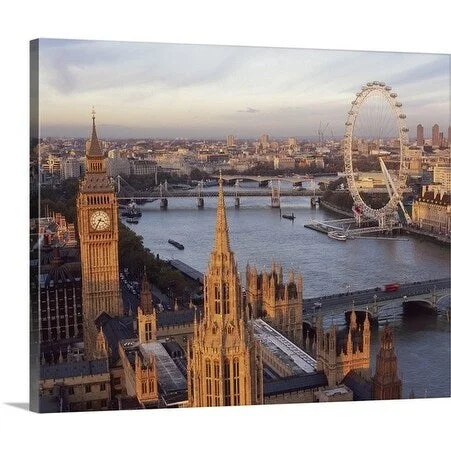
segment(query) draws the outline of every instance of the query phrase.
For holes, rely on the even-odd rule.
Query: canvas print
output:
[[[386,400],[450,397],[450,274],[451,192],[449,100],[450,55],[68,40],[41,39],[30,42],[30,406],[36,412],[60,412]]]

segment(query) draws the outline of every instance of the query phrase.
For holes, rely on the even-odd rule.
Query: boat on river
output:
[[[131,201],[127,206],[125,211],[122,214],[123,217],[130,218],[134,218],[141,217],[142,213],[135,201]]]
[[[347,235],[340,231],[332,230],[327,233],[328,237],[339,241],[346,241],[347,239]]]
[[[295,218],[295,216],[292,212],[290,215],[286,214],[283,214],[282,217],[283,218],[290,220],[292,220],[292,222]]]
[[[140,221],[136,218],[132,217],[133,218],[127,218],[126,221],[127,223],[134,224],[138,224],[139,222]]]
[[[168,241],[169,245],[170,244],[178,248],[178,249],[183,250],[185,246],[180,243],[174,240],[170,239]]]

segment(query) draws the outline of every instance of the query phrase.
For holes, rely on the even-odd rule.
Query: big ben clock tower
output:
[[[81,258],[82,276],[83,316],[83,329],[85,349],[85,356],[88,360],[93,358],[97,333],[94,321],[103,311],[114,317],[122,314],[119,281],[118,246],[118,212],[117,201],[113,186],[106,174],[105,160],[96,134],[95,115],[93,110],[92,119],[92,132],[91,141],[86,150],[86,174],[80,185],[77,200],[77,211]]]

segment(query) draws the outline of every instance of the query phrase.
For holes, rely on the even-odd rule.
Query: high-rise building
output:
[[[438,124],[434,124],[434,125],[432,128],[432,146],[437,146],[437,148],[440,144],[440,137],[439,126]]]
[[[424,146],[424,129],[422,125],[423,124],[418,124],[417,127],[417,146]]]
[[[235,139],[234,135],[228,135],[227,138],[227,146],[230,147],[235,145]]]
[[[61,179],[76,178],[81,176],[84,169],[84,165],[82,159],[81,159],[72,156],[67,158],[62,158],[60,164],[60,173]]]
[[[385,326],[381,337],[381,346],[377,355],[376,366],[376,372],[372,379],[372,399],[379,400],[400,399],[402,396],[402,383],[398,375],[397,357],[394,351],[392,331],[388,326]]]
[[[60,254],[60,248],[57,246],[52,248],[44,244],[42,254],[53,250],[53,256],[49,265],[41,265],[41,282],[39,288],[39,313],[40,325],[39,330],[41,343],[54,343],[60,340],[67,340],[81,336],[82,328],[82,286],[79,271],[79,265],[72,263],[66,264]]]
[[[216,225],[214,245],[204,282],[204,313],[201,319],[194,318],[194,335],[188,346],[188,364],[187,368],[188,388],[188,402],[191,407],[246,405],[263,403],[263,366],[260,346],[255,338],[249,312],[243,301],[242,288],[234,255],[230,247],[222,182],[220,178]]]
[[[447,143],[448,147],[451,147],[451,126],[448,127],[448,132]]]
[[[86,174],[81,184],[77,199],[77,214],[80,245],[82,276],[83,320],[83,333],[86,358],[91,359],[94,354],[96,338],[96,331],[95,320],[103,311],[113,317],[118,317],[122,312],[119,282],[118,247],[118,206],[114,188],[106,173],[105,159],[97,138],[94,113],[92,114],[92,135],[90,145],[86,153]]]
[[[260,138],[260,142],[264,147],[269,146],[269,134],[263,134]]]

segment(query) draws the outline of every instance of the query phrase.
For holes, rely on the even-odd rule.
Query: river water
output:
[[[309,197],[282,197],[281,202],[281,213],[286,214],[294,213],[296,218],[293,222],[280,217],[279,210],[270,208],[270,197],[242,197],[240,209],[235,209],[233,197],[226,198],[227,215],[231,245],[245,286],[245,269],[247,262],[259,269],[269,268],[272,260],[283,266],[285,276],[291,268],[303,275],[305,298],[374,287],[393,282],[401,283],[446,277],[450,274],[450,253],[447,247],[412,236],[398,240],[355,239],[342,242],[331,239],[324,235],[303,226],[312,220],[338,219],[334,215],[320,208],[311,208]],[[450,397],[450,325],[444,316],[405,317],[399,307],[381,311],[382,324],[386,319],[393,328],[396,353],[398,357],[398,366],[403,382],[403,397],[408,397],[412,389],[417,397]],[[126,224],[144,239],[144,245],[164,259],[178,259],[205,273],[213,243],[217,198],[206,198],[203,210],[197,209],[197,198],[169,198],[168,210],[160,210],[158,201],[141,206],[143,214],[138,224]],[[372,333],[372,367],[374,370],[382,325]],[[180,251],[167,242],[170,238],[183,244],[186,248]],[[343,316],[333,318],[336,324],[345,325]]]

